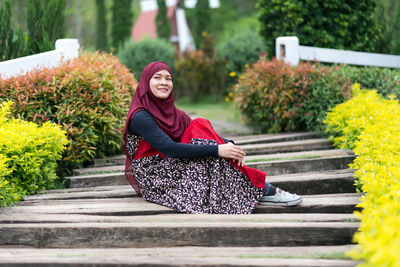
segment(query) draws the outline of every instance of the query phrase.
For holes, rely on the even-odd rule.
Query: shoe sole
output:
[[[264,206],[295,206],[301,204],[303,199],[301,197],[300,199],[288,202],[277,202],[261,201],[257,204]]]

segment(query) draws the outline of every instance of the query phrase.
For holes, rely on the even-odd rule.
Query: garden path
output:
[[[0,215],[0,266],[18,265],[23,266],[45,265],[80,266],[294,266],[354,266],[358,263],[343,257],[343,253],[353,247],[352,238],[359,226],[359,221],[352,213],[356,208],[360,195],[355,193],[351,171],[346,166],[355,158],[351,151],[334,149],[329,141],[312,133],[283,133],[262,135],[247,135],[233,138],[246,152],[248,165],[268,172],[270,182],[282,188],[303,195],[304,202],[296,207],[273,207],[259,206],[252,215],[225,215],[179,214],[168,208],[147,202],[138,197],[126,181],[123,174],[123,156],[117,156],[97,160],[91,168],[76,170],[73,177],[68,178],[71,188],[47,191],[37,195],[30,196],[14,207],[2,209]],[[226,125],[213,125],[219,130]]]

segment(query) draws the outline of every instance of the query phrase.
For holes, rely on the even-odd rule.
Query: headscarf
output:
[[[126,156],[125,176],[138,194],[140,195],[140,190],[137,181],[134,176],[132,170],[132,161],[126,149],[126,139],[130,121],[137,112],[141,110],[145,110],[151,114],[160,128],[172,139],[177,142],[179,142],[184,132],[191,122],[191,118],[183,111],[175,107],[174,100],[173,90],[167,99],[160,99],[155,97],[151,91],[149,83],[154,74],[162,70],[167,70],[172,75],[170,68],[163,62],[158,61],[151,63],[145,67],[142,73],[137,87],[131,103],[125,125],[123,137],[123,150]]]

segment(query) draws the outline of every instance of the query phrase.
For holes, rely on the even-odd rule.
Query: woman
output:
[[[173,85],[173,77],[170,69],[164,62],[154,62],[146,66],[143,71],[129,110],[125,126],[123,149],[126,155],[126,177],[137,193],[149,201],[172,208],[180,212],[191,213],[213,213],[236,214],[252,213],[257,204],[290,206],[299,204],[302,200],[299,196],[285,192],[265,182],[266,173],[245,166],[244,162],[245,153],[241,148],[235,145],[233,141],[222,138],[214,131],[210,123],[204,119],[192,119],[185,113],[174,106]]]

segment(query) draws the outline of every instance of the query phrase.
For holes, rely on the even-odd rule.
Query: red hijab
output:
[[[183,111],[175,107],[174,102],[173,90],[167,99],[159,99],[152,94],[149,83],[154,74],[162,70],[167,70],[172,75],[170,68],[163,62],[158,61],[151,63],[145,67],[141,75],[139,82],[132,100],[125,125],[123,137],[123,144],[122,148],[126,156],[125,176],[137,193],[141,195],[137,180],[135,178],[132,171],[132,161],[126,149],[126,139],[130,121],[137,112],[141,110],[145,110],[151,114],[160,128],[173,140],[179,142],[184,132],[191,122],[191,118]]]

